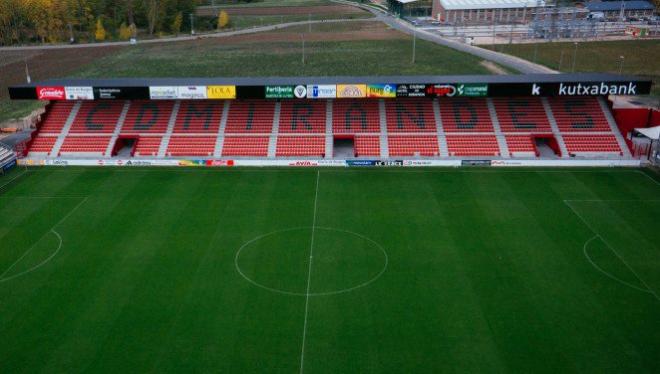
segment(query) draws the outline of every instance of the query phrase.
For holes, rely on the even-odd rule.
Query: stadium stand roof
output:
[[[591,11],[619,11],[623,7],[625,11],[638,10],[652,10],[656,8],[649,2],[641,0],[632,0],[630,1],[591,1],[586,3],[586,7]]]
[[[492,9],[526,8],[545,7],[545,0],[471,0],[439,0],[443,8],[447,10]]]
[[[75,78],[52,79],[28,84],[17,85],[12,87],[62,86],[129,87],[163,86],[222,85],[252,86],[275,85],[324,84],[380,84],[384,83],[397,84],[422,84],[445,83],[483,84],[498,83],[502,84],[531,83],[591,82],[604,81],[613,82],[644,81],[648,79],[635,76],[604,73],[576,73],[574,74],[538,74],[496,75],[448,75],[444,76],[430,75],[396,76],[332,76],[310,77],[223,77],[193,78]]]
[[[635,132],[636,131],[653,140],[657,140],[660,139],[660,126],[654,126],[656,127],[646,128],[635,128]]]

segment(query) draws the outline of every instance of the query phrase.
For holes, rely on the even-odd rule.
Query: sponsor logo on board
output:
[[[66,97],[65,90],[63,86],[37,86],[37,98],[40,100],[64,100]]]

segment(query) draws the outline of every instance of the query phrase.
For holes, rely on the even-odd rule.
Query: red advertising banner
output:
[[[65,92],[65,88],[62,86],[37,86],[37,99],[42,100],[65,100],[66,97]]]

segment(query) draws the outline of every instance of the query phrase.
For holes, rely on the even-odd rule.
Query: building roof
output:
[[[531,8],[542,7],[546,5],[544,0],[438,0],[444,9],[449,10],[455,10],[486,9],[525,8]]]
[[[586,7],[591,11],[619,11],[622,7],[626,10],[652,10],[656,8],[649,2],[642,0],[632,0],[630,1],[591,1],[586,3]]]

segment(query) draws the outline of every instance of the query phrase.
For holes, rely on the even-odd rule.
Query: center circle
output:
[[[369,285],[377,280],[386,271],[388,264],[388,254],[379,243],[363,235],[347,230],[325,227],[295,227],[275,231],[255,237],[242,245],[235,254],[235,268],[244,279],[256,286],[274,292],[297,296],[327,296],[349,292]]]

